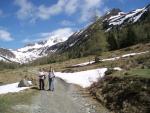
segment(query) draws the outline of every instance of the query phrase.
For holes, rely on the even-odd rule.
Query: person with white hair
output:
[[[40,90],[44,90],[45,85],[44,81],[46,77],[44,71],[44,69],[39,69],[39,75],[38,73],[39,81],[39,88]]]

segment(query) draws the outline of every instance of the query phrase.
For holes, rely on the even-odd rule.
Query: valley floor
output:
[[[63,80],[58,79],[55,81],[56,87],[54,92],[46,91],[38,91],[38,93],[34,96],[33,96],[31,101],[31,105],[21,104],[16,105],[12,107],[14,111],[14,112],[19,113],[108,113],[108,110],[105,108],[99,103],[96,100],[92,99],[88,92],[74,85],[70,84],[66,84]]]
[[[0,113],[57,113],[109,113],[107,109],[98,102],[91,97],[90,92],[78,86],[71,84],[67,84],[66,82],[71,83],[69,78],[69,80],[61,76],[57,76],[63,79],[67,82],[59,79],[56,80],[56,88],[55,92],[32,90],[23,91],[22,93],[7,94],[6,96],[0,95]],[[37,66],[33,67],[25,67],[17,69],[11,70],[4,70],[0,71],[0,85],[2,85],[19,81],[26,76],[30,80],[37,82],[37,73],[39,68],[43,68],[48,69],[51,65],[55,70],[56,72],[69,73],[75,76],[77,75],[81,77],[79,72],[94,69],[103,68],[107,68],[109,69],[105,75],[109,77],[117,77],[117,79],[127,77],[127,78],[134,77],[133,80],[134,82],[136,79],[141,80],[137,77],[148,79],[146,78],[150,78],[149,74],[150,62],[150,52],[145,52],[147,53],[124,57],[119,59],[93,63],[82,66],[72,66],[76,64],[86,63],[94,60],[94,56],[90,56],[86,58],[72,59],[67,61],[44,65]],[[105,59],[112,58],[120,56],[127,54],[138,53],[149,51],[150,47],[150,43],[145,45],[136,45],[132,47],[110,52],[98,57]],[[98,100],[105,101],[101,103],[107,104],[105,97],[108,95],[101,95],[101,88],[95,84],[93,84],[93,89],[91,92],[95,95],[94,98],[105,98]],[[110,70],[116,67],[120,67],[123,71],[118,71]],[[126,85],[134,86],[127,81],[127,84],[123,82],[123,86],[128,86]],[[106,85],[110,86],[110,83],[104,83],[102,89],[104,89]],[[113,91],[109,96],[114,97],[114,92],[116,95],[116,91]],[[145,88],[149,91],[149,83],[145,83],[148,87]],[[130,87],[135,91],[138,87]],[[31,91],[35,92],[33,96],[32,93],[27,93]],[[111,102],[109,104],[114,105],[114,109],[117,107]],[[112,88],[117,89],[118,84]],[[107,89],[106,94],[110,93],[107,92],[111,90]],[[101,81],[97,83],[97,84],[101,84]],[[110,88],[109,86],[105,88]],[[26,100],[29,101],[30,102],[26,102]],[[121,88],[122,90],[122,83]],[[132,101],[135,102],[135,100]],[[56,73],[59,74],[61,73]]]

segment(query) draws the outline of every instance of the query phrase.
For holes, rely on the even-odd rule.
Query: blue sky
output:
[[[93,14],[103,15],[107,10],[114,8],[120,8],[122,11],[127,12],[131,10],[133,10],[137,8],[141,8],[150,3],[150,0],[0,0],[0,47],[16,49],[17,48],[23,47],[25,43],[32,42],[39,40],[44,39],[49,35],[52,33],[67,32],[71,33],[82,28],[88,24]],[[48,35],[43,35],[43,34],[47,34]]]

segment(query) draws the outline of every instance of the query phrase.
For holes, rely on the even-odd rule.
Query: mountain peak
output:
[[[90,38],[91,36],[91,31],[93,35],[96,32],[93,30],[97,29],[96,27],[101,24],[102,26],[98,27],[101,29],[106,31],[104,32],[107,32],[115,28],[120,29],[130,24],[137,23],[135,22],[140,22],[144,20],[144,18],[149,19],[150,5],[150,4],[143,8],[134,10],[126,13],[122,12],[120,9],[116,8],[114,8],[109,11],[103,16],[98,20],[82,30],[79,31],[74,33],[73,32],[72,30],[68,28],[62,29],[57,30],[56,32],[42,34],[47,37],[39,38],[41,40],[39,41],[27,44],[25,47],[15,50],[11,50],[7,51],[3,49],[0,49],[0,55],[7,58],[8,60],[8,58],[12,61],[23,63],[28,63],[26,62],[32,61],[36,59],[50,54],[57,53],[62,53],[69,50],[69,51],[74,52],[75,47],[80,48],[80,45]]]
[[[147,8],[149,12],[150,10],[150,5],[149,3],[146,7],[146,10]]]
[[[23,46],[25,47],[30,46],[34,46],[36,44],[32,43],[28,43]]]
[[[110,13],[109,14],[115,15],[119,13],[120,12],[122,11],[118,8],[114,8],[109,11]]]
[[[144,15],[148,12],[150,11],[150,5],[149,5],[147,6],[146,7],[134,10],[131,11],[126,13],[122,12],[121,11],[120,9],[116,8],[115,8],[111,10],[107,13],[106,14],[102,19],[103,19],[103,24],[105,30],[106,28],[108,32],[111,28],[117,27],[121,27],[120,28],[127,25],[138,22],[143,18],[143,14]]]
[[[119,15],[117,14],[121,12],[122,11],[118,8],[114,8],[110,10],[102,17],[105,19],[107,19],[111,17],[112,16]]]

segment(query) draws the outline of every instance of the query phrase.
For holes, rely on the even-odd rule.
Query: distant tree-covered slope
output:
[[[150,41],[150,5],[149,5],[145,7],[144,8],[135,10],[128,13],[124,13],[120,11],[122,10],[117,9],[113,9],[108,13],[101,17],[92,24],[86,28],[78,32],[73,34],[70,38],[59,47],[57,52],[61,53],[62,54],[67,53],[68,57],[71,58],[79,57],[100,53],[104,51],[113,50],[114,50],[127,47],[136,44],[141,43],[145,43]]]

